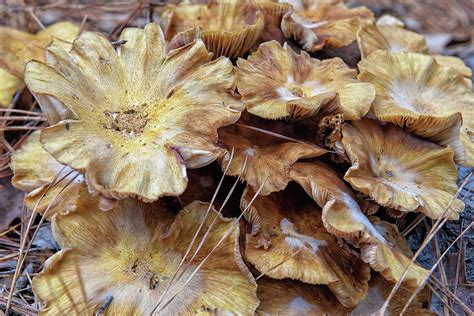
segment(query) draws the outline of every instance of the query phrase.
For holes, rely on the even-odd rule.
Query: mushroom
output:
[[[46,151],[42,148],[40,140],[40,130],[33,132],[25,141],[20,148],[13,153],[10,166],[13,172],[12,183],[16,188],[26,193],[25,200],[25,206],[29,209],[34,209],[40,213],[48,220],[57,213],[64,214],[75,211],[81,196],[89,196],[86,183],[85,184],[83,175],[75,171],[69,167],[58,162]],[[104,199],[99,202],[107,205],[108,201]],[[98,199],[95,203],[99,203]]]
[[[125,29],[120,37],[125,43],[120,46],[117,53],[109,41],[100,33],[84,32],[74,43],[70,54],[54,43],[48,49],[48,64],[33,60],[26,65],[26,83],[39,102],[43,112],[56,114],[49,116],[52,126],[41,131],[41,141],[44,148],[57,160],[84,174],[90,191],[95,194],[99,193],[107,198],[120,199],[135,196],[144,201],[153,201],[164,195],[179,195],[186,189],[186,168],[197,168],[213,162],[223,150],[215,146],[217,139],[216,128],[234,123],[240,116],[241,102],[230,93],[234,90],[233,67],[229,59],[221,58],[211,62],[211,56],[200,39],[179,49],[167,53],[161,29],[152,22],[143,29],[131,28]]]
[[[377,22],[368,23],[362,26],[357,33],[357,40],[362,60],[377,50],[384,50],[392,52],[411,52],[425,54],[429,53],[427,44],[424,36],[415,32],[404,29],[400,24],[386,23],[384,18],[381,23]]]
[[[393,229],[389,232],[384,228],[385,223],[380,221],[375,217],[368,217],[363,213],[352,192],[344,183],[337,173],[324,163],[315,161],[304,163],[300,162],[293,165],[290,175],[322,209],[322,221],[326,229],[335,236],[344,238],[356,246],[361,247],[362,259],[374,269],[379,272],[389,281],[396,282],[400,280],[404,270],[409,269],[403,281],[407,286],[416,287],[420,285],[428,271],[415,263],[411,265],[411,257],[406,251],[405,245],[399,243],[403,236],[396,232],[394,226],[389,226]]]
[[[369,292],[363,301],[359,303],[355,309],[351,311],[350,316],[359,316],[374,315],[378,313],[389,295],[394,285],[383,278],[380,274],[372,275],[369,285]],[[427,286],[413,301],[405,312],[408,315],[417,315],[421,316],[430,315],[438,315],[435,313],[428,310],[430,302],[431,294]],[[399,315],[413,292],[414,290],[402,285],[395,293],[394,297],[391,299],[386,312],[389,315]]]
[[[23,80],[1,68],[0,69],[0,108],[4,108],[8,107],[14,96],[17,91],[21,90],[24,86]]]
[[[262,274],[275,279],[282,279],[289,278],[311,284],[326,284],[344,306],[353,307],[364,298],[367,292],[367,285],[370,275],[370,268],[359,259],[343,249],[338,243],[337,239],[326,231],[321,220],[321,209],[296,186],[292,186],[281,192],[273,193],[268,196],[258,196],[249,209],[245,216],[252,226],[251,233],[246,235],[245,256]],[[252,190],[248,188],[243,195],[241,202],[241,209],[247,208],[254,194]]]
[[[108,212],[101,212],[86,199],[82,199],[76,212],[54,217],[52,223],[53,233],[62,250],[48,259],[42,272],[33,279],[33,291],[44,304],[41,314],[45,315],[68,314],[94,314],[108,297],[113,298],[107,309],[107,314],[130,314],[149,315],[153,313],[190,315],[220,312],[225,313],[253,314],[258,305],[256,294],[256,283],[240,257],[238,240],[239,230],[234,219],[225,219],[211,208],[210,215],[204,218],[210,205],[202,202],[194,202],[186,206],[175,218],[162,200],[149,204],[129,199],[119,201],[116,207]],[[209,228],[209,234],[195,257],[191,260],[199,243]],[[190,252],[187,250],[202,221],[203,225]],[[179,265],[184,258],[184,265]],[[178,270],[177,277],[172,278]]]
[[[24,69],[26,62],[33,59],[45,61],[45,48],[54,40],[57,44],[62,46],[66,49],[70,48],[72,42],[79,32],[79,27],[73,23],[67,22],[58,22],[49,26],[35,34],[32,34],[8,27],[0,27],[0,107],[7,107],[11,101],[16,91],[21,90],[24,86]]]
[[[216,1],[212,0],[207,4],[197,4],[186,2],[181,3],[177,5],[168,5],[165,9],[162,15],[162,24],[166,39],[170,44],[171,49],[183,46],[190,43],[197,38],[202,39],[209,51],[214,53],[215,57],[223,56],[232,57],[237,57],[247,53],[260,37],[264,29],[264,18],[261,11],[250,1],[244,0],[228,0]]]
[[[352,120],[362,117],[369,111],[371,104],[375,97],[375,90],[370,84],[358,82],[356,78],[357,72],[351,69],[339,58],[320,60],[310,57],[306,52],[296,53],[285,43],[282,48],[275,40],[260,45],[257,51],[251,54],[246,60],[240,59],[237,62],[236,82],[237,88],[248,111],[252,114],[268,119],[299,118],[312,116],[321,111],[330,111],[331,107],[336,107],[335,99],[338,95],[341,110],[348,119]]]
[[[257,310],[257,315],[294,315],[298,316],[315,315],[348,315],[350,312],[350,308],[344,307],[330,291],[327,287],[303,283],[298,281],[288,279],[276,280],[267,277],[263,277],[258,281],[257,294],[260,304]]]
[[[283,135],[287,126],[282,122],[265,120],[247,113],[244,113],[238,123],[219,129],[219,143],[226,149],[226,153],[219,160],[223,170],[227,170],[227,175],[239,176],[256,191],[261,187],[260,194],[267,195],[275,191],[283,190],[290,181],[289,172],[291,165],[300,159],[316,157],[324,154],[328,151],[310,142],[299,141]]]
[[[424,37],[420,34],[404,29],[404,23],[393,17],[389,18],[385,16],[380,18],[374,23],[369,23],[362,26],[357,33],[357,40],[362,59],[379,50],[384,50],[392,52],[409,52],[425,54],[429,53],[428,46]],[[466,81],[471,85],[471,80],[472,72],[470,68],[466,66],[461,59],[453,56],[445,56],[436,54],[432,55],[438,64],[442,66],[451,67],[467,79]]]
[[[474,119],[474,95],[471,90],[471,84],[467,82],[463,76],[453,69],[439,65],[433,57],[414,53],[393,53],[386,51],[376,51],[359,63],[359,68],[361,72],[358,77],[361,81],[372,83],[375,87],[377,94],[372,106],[372,111],[379,120],[393,123],[417,135],[442,145],[447,145],[453,148],[455,161],[460,164],[470,166],[474,165],[473,158],[474,144],[472,138]]]
[[[456,167],[454,163],[452,150],[418,138],[392,124],[380,125],[376,120],[364,119],[344,125],[343,132],[342,144],[352,164],[343,178],[350,183],[355,189],[367,195],[381,205],[404,212],[420,212],[433,219],[440,218],[449,207],[450,211],[445,214],[451,219],[457,219],[464,206],[463,202],[454,197],[458,189],[456,183],[458,176]]]
[[[288,0],[280,2],[288,2],[293,6],[293,10],[284,15],[281,26],[286,37],[293,38],[302,45],[305,50],[313,52],[326,48],[338,48],[349,45],[356,40],[356,34],[360,26],[369,21],[373,21],[373,14],[368,8],[364,7],[349,8],[344,4],[342,0]]]

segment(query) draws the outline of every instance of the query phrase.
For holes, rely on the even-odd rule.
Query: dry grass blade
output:
[[[466,178],[461,185],[453,198],[440,218],[436,222],[430,231],[420,247],[415,254],[411,260],[410,264],[406,268],[398,281],[392,289],[390,293],[382,306],[378,312],[379,315],[384,315],[387,309],[390,302],[393,298],[396,292],[400,287],[410,268],[423,250],[429,243],[441,228],[445,224],[449,217],[452,203],[456,200],[462,190],[466,185],[469,181],[472,175],[472,171]]]
[[[302,144],[306,144],[305,142],[289,137],[263,129],[256,127],[242,124],[236,123],[235,125],[239,126],[256,131],[265,134],[288,141],[295,142]]]

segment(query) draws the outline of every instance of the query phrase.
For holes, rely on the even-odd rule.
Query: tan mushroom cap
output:
[[[420,34],[405,29],[402,22],[393,17],[389,18],[382,17],[375,23],[369,23],[361,27],[357,34],[357,40],[362,59],[364,59],[372,53],[379,50],[384,50],[392,52],[411,52],[415,53],[428,54],[429,50],[425,38]],[[441,66],[451,67],[467,79],[467,83],[471,84],[471,80],[472,72],[470,68],[466,66],[461,59],[453,56],[432,55]]]
[[[468,84],[472,84],[471,79],[472,75],[472,71],[463,61],[463,60],[457,57],[452,56],[438,55],[433,55],[433,56],[436,60],[436,62],[442,66],[452,68],[464,77],[465,77],[466,81]]]
[[[47,315],[68,314],[94,314],[109,294],[113,299],[106,311],[106,315],[150,315],[181,261],[208,207],[206,203],[194,202],[187,206],[174,218],[161,201],[150,204],[145,204],[136,200],[123,200],[110,212],[101,212],[84,199],[76,212],[53,218],[53,234],[63,249],[48,260],[43,270],[33,281],[34,291],[38,298],[45,303],[41,314]],[[199,253],[175,284],[171,286],[158,309],[159,314],[201,315],[215,312],[253,314],[258,305],[256,294],[256,283],[240,257],[238,241],[239,230],[234,220],[223,218],[212,210],[203,227],[193,248],[197,247],[205,232],[214,220],[211,232]],[[205,262],[206,258],[225,234],[229,234]],[[202,262],[201,267],[190,281],[185,283]],[[193,249],[188,256],[188,262],[194,252]],[[169,300],[176,295],[175,300]]]
[[[63,214],[70,212],[75,211],[80,197],[89,195],[83,176],[69,167],[59,163],[46,151],[42,148],[40,140],[40,130],[33,132],[22,145],[11,157],[11,162],[10,166],[14,174],[12,180],[12,184],[17,188],[27,193],[25,197],[25,206],[30,209],[34,209],[48,219],[58,213]],[[99,199],[96,199],[96,203],[99,203]]]
[[[215,57],[223,56],[232,57],[237,57],[247,53],[260,37],[264,29],[264,18],[262,14],[251,1],[243,0],[226,0],[216,1],[212,0],[207,4],[196,4],[185,2],[175,5],[168,5],[162,15],[162,24],[166,38],[170,43],[170,48],[175,48],[183,46],[198,38],[202,39],[209,51],[214,53]]]
[[[359,63],[360,74],[358,78],[362,81],[372,83],[375,87],[377,94],[372,106],[372,111],[379,120],[391,122],[415,134],[433,141],[441,145],[449,145],[455,153],[455,162],[469,166],[474,164],[473,160],[474,144],[472,138],[472,134],[474,130],[474,95],[471,90],[471,85],[463,76],[453,69],[441,66],[430,56],[412,53],[393,53],[385,51],[377,51]]]
[[[290,278],[311,284],[326,284],[342,304],[346,306],[354,306],[365,297],[367,290],[367,283],[370,276],[370,268],[359,259],[353,256],[341,248],[336,238],[327,232],[323,225],[321,218],[321,209],[296,186],[292,186],[283,191],[266,196],[258,196],[251,206],[245,216],[252,226],[252,232],[246,236],[245,256],[260,272],[269,277],[276,279]],[[255,193],[248,188],[243,195],[241,205],[242,210],[247,207]]]
[[[48,64],[35,61],[28,63],[26,69],[26,83],[38,100],[44,112],[55,114],[50,117],[56,124],[42,131],[41,138],[44,147],[58,161],[84,173],[89,189],[106,197],[118,199],[135,196],[145,201],[153,201],[164,195],[180,195],[187,185],[186,168],[201,167],[215,160],[222,150],[215,146],[217,139],[217,128],[234,123],[240,116],[241,102],[230,93],[234,90],[232,63],[224,57],[213,61],[201,40],[167,53],[161,31],[156,24],[150,23],[143,29],[130,28],[123,31],[120,39],[128,41],[117,51],[102,34],[85,32],[76,40],[70,54],[53,43],[48,49]]]
[[[312,285],[288,279],[281,280],[277,280],[265,277],[258,280],[257,295],[260,301],[260,304],[257,310],[257,315],[295,315],[299,316],[314,315],[349,315],[350,309],[343,306],[331,292],[324,286]]]
[[[373,275],[369,283],[369,292],[365,299],[357,305],[355,309],[351,311],[350,316],[358,316],[375,315],[380,309],[389,295],[394,285],[383,278],[380,274]],[[430,311],[429,309],[431,293],[427,287],[418,294],[413,302],[408,308],[405,313],[407,315],[418,315],[422,316],[429,315],[438,315]],[[399,315],[413,292],[413,290],[402,285],[396,292],[394,297],[391,300],[386,312],[387,315]]]
[[[7,107],[11,101],[16,91],[21,90],[24,86],[23,80],[24,74],[24,69],[26,62],[33,59],[45,61],[45,49],[53,40],[66,49],[69,49],[72,42],[79,32],[79,27],[73,23],[67,22],[59,22],[49,26],[35,34],[27,33],[13,28],[5,27],[0,27],[0,107]]]
[[[59,22],[49,26],[35,34],[32,34],[8,27],[0,27],[0,67],[19,78],[23,78],[25,64],[32,59],[45,61],[45,48],[53,41],[65,49],[69,49],[72,42],[79,32],[79,26],[69,22]]]
[[[349,8],[344,4],[342,0],[292,0],[288,1],[281,1],[291,3],[294,10],[287,13],[283,18],[281,27],[286,37],[293,38],[302,45],[305,50],[314,52],[324,48],[338,48],[349,45],[356,40],[356,34],[360,26],[368,22],[373,20],[373,14],[368,8],[364,7]]]
[[[343,237],[361,248],[363,260],[368,263],[375,270],[379,272],[387,279],[393,282],[398,281],[412,259],[406,253],[405,246],[395,243],[401,235],[393,238],[386,236],[380,225],[376,226],[372,222],[378,219],[374,217],[368,218],[361,210],[352,192],[344,183],[338,174],[325,164],[316,161],[309,163],[297,163],[293,165],[290,175],[316,202],[322,209],[322,220],[325,228],[331,233],[339,237]],[[404,279],[407,286],[416,287],[421,283],[427,271],[415,263],[408,268],[408,272]]]
[[[264,120],[254,116],[244,113],[238,123],[218,130],[219,142],[226,150],[226,154],[222,156],[219,161],[224,171],[230,162],[227,175],[239,176],[256,191],[263,185],[260,194],[267,195],[275,191],[283,190],[290,181],[289,174],[291,166],[299,159],[316,157],[324,154],[328,151],[311,143],[306,143],[288,138],[282,138],[268,133],[277,132],[279,127],[285,123]],[[261,129],[256,130],[252,128]]]
[[[357,33],[357,40],[362,59],[379,50],[386,50],[392,52],[411,52],[425,54],[429,52],[426,41],[423,35],[405,29],[397,25],[392,25],[376,23],[367,23],[361,27]]]
[[[0,108],[4,108],[8,107],[14,96],[17,91],[21,90],[24,86],[23,80],[11,74],[4,69],[0,68]]]
[[[253,53],[245,60],[241,59],[237,61],[236,83],[238,90],[247,109],[251,113],[266,119],[297,118],[311,116],[333,103],[337,93],[342,113],[346,115],[347,119],[358,119],[367,113],[375,96],[375,90],[370,84],[358,82],[356,78],[358,72],[351,69],[339,58],[320,60],[310,57],[306,52],[296,53],[285,43],[282,48],[277,41],[271,41],[260,45],[257,51]]]
[[[405,212],[420,212],[433,219],[440,218],[449,207],[449,219],[457,219],[464,208],[464,203],[455,197],[458,188],[456,183],[458,176],[456,167],[454,163],[452,150],[415,137],[404,130],[391,124],[381,125],[375,120],[365,119],[344,125],[342,144],[352,164],[343,178],[350,183],[353,188],[365,194],[381,205]]]

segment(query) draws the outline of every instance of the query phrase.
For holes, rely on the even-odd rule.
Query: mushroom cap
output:
[[[67,22],[58,22],[47,27],[36,34],[27,33],[13,28],[5,27],[0,27],[0,107],[7,107],[12,100],[15,93],[24,87],[23,79],[24,75],[24,69],[26,62],[33,59],[45,61],[45,48],[54,40],[66,49],[70,48],[70,45],[79,32],[79,27],[73,23]]]
[[[356,78],[357,72],[349,67],[339,58],[320,60],[311,57],[305,52],[298,54],[291,49],[286,43],[282,46],[276,41],[271,41],[260,45],[257,51],[253,53],[245,60],[241,59],[237,60],[236,82],[237,88],[248,111],[253,114],[267,119],[294,118],[307,117],[331,107],[337,94],[342,112],[346,115],[347,119],[358,119],[367,113],[375,96],[375,90],[370,84],[358,82]]]
[[[373,20],[373,14],[368,8],[364,7],[349,8],[340,0],[293,0],[285,2],[292,4],[294,11],[287,12],[283,18],[281,27],[286,37],[293,38],[302,45],[305,50],[313,52],[326,48],[338,48],[349,45],[356,40],[356,34],[360,26],[368,22]]]
[[[260,304],[257,310],[257,315],[295,315],[299,316],[314,315],[349,315],[350,309],[342,305],[327,287],[302,283],[298,281],[286,279],[281,280],[277,280],[265,277],[258,280],[257,295],[260,301]]]
[[[425,39],[423,35],[405,29],[397,25],[391,25],[384,23],[367,23],[361,27],[357,33],[357,40],[362,59],[379,50],[384,50],[392,52],[411,52],[425,54],[429,53],[428,47]]]
[[[195,168],[203,166],[215,160],[222,150],[215,146],[217,139],[217,128],[234,123],[240,116],[241,102],[230,93],[234,90],[232,63],[224,57],[212,61],[202,41],[198,40],[182,48],[167,53],[160,28],[152,22],[143,29],[130,28],[123,31],[121,37],[126,43],[120,46],[117,52],[107,39],[99,33],[85,32],[74,42],[72,50],[68,53],[53,43],[48,49],[48,64],[32,61],[26,65],[26,83],[37,99],[43,110],[55,124],[41,132],[42,145],[57,160],[84,174],[89,188],[94,193],[99,193],[108,198],[120,199],[135,196],[145,201],[153,201],[164,195],[180,195],[186,187],[186,168]]]
[[[49,26],[35,34],[32,34],[8,27],[0,27],[0,67],[19,78],[23,78],[25,64],[32,59],[45,61],[45,48],[53,41],[60,45],[66,49],[70,48],[70,44],[78,34],[79,30],[79,26],[69,22],[59,22]]]
[[[408,272],[404,279],[405,285],[416,288],[422,281],[428,271],[416,264],[409,265],[412,257],[407,254],[404,244],[397,243],[403,238],[399,233],[391,232],[395,237],[387,239],[382,224],[377,226],[372,223],[377,221],[376,217],[368,218],[361,210],[352,192],[344,183],[340,176],[327,165],[316,161],[310,163],[297,163],[293,165],[290,175],[322,209],[322,220],[325,228],[335,236],[342,237],[361,248],[362,259],[374,269],[379,272],[388,280],[396,282],[400,279],[406,268],[408,268]]]
[[[0,67],[0,108],[7,108],[12,100],[16,92],[20,90],[25,86],[23,80],[5,70]]]
[[[34,209],[40,213],[46,218],[49,219],[58,213],[63,214],[70,212],[75,211],[80,197],[89,195],[84,179],[83,175],[64,165],[56,161],[47,151],[43,149],[40,140],[40,135],[41,131],[37,130],[27,137],[21,147],[12,154],[10,166],[14,174],[12,178],[12,183],[16,188],[21,190],[26,193],[25,200],[25,206],[29,209]],[[99,199],[96,199],[96,203],[99,203]]]
[[[343,178],[350,183],[353,188],[365,194],[381,205],[405,212],[420,212],[431,218],[436,219],[441,217],[447,208],[451,208],[448,214],[450,219],[457,219],[464,206],[463,202],[455,198],[458,189],[456,183],[458,176],[456,167],[454,163],[452,150],[415,137],[404,130],[392,124],[380,125],[376,120],[365,119],[344,125],[342,144],[352,164]]]
[[[355,309],[351,311],[350,316],[358,316],[375,315],[383,305],[388,297],[394,285],[387,281],[380,274],[372,275],[369,285],[369,292],[365,299],[357,305]],[[422,316],[429,315],[437,315],[437,314],[429,310],[431,293],[427,287],[419,293],[406,311],[406,315],[418,315]],[[399,315],[413,292],[413,290],[402,285],[396,292],[387,309],[387,315]]]
[[[166,38],[170,43],[170,48],[177,48],[186,45],[199,38],[202,39],[209,51],[214,53],[215,57],[223,56],[232,57],[237,57],[247,53],[257,41],[261,35],[264,29],[264,18],[262,14],[251,1],[243,0],[228,0],[216,1],[212,0],[207,4],[198,4],[185,2],[177,5],[168,5],[165,9],[162,15],[162,24]]]
[[[238,123],[224,128],[219,129],[219,144],[226,149],[226,153],[220,157],[219,161],[224,171],[230,162],[227,172],[228,175],[239,176],[256,191],[263,185],[260,194],[267,195],[275,191],[283,190],[291,180],[289,177],[289,171],[292,165],[298,160],[304,158],[311,158],[325,154],[327,150],[313,144],[306,142],[299,141],[288,138],[275,136],[266,132],[278,134],[280,128],[284,128],[285,123],[274,121],[269,121],[244,113]]]
[[[110,212],[102,212],[83,199],[77,212],[53,218],[53,234],[63,249],[48,259],[43,270],[33,281],[34,292],[40,300],[45,302],[42,314],[53,315],[60,313],[90,314],[96,312],[108,295],[114,297],[106,312],[111,315],[126,314],[149,315],[173,276],[203,218],[209,205],[202,202],[194,202],[185,207],[176,217],[168,210],[162,200],[151,204],[145,204],[136,200],[122,200]],[[238,241],[239,230],[233,219],[224,219],[213,210],[204,222],[196,242],[186,258],[187,268],[182,267],[183,274],[164,296],[158,311],[164,314],[206,314],[214,312],[253,314],[258,305],[256,294],[256,283],[240,257]],[[212,230],[197,255],[191,263],[190,258],[212,222]],[[214,249],[224,235],[229,235]],[[202,262],[200,269],[189,279]]]
[[[474,144],[471,138],[474,128],[474,96],[470,85],[460,73],[453,69],[441,66],[437,63],[434,57],[413,53],[393,53],[386,51],[376,51],[359,63],[359,80],[374,84],[377,94],[372,106],[372,111],[379,120],[391,122],[415,134],[433,141],[441,145],[449,145],[455,153],[455,162],[466,165],[473,165]]]
[[[364,59],[372,53],[379,50],[384,50],[392,52],[411,52],[415,53],[428,54],[429,50],[425,38],[420,34],[404,29],[403,23],[395,18],[391,17],[396,20],[393,21],[388,18],[379,18],[376,23],[369,23],[362,26],[357,33],[357,40],[362,59]],[[471,80],[472,72],[470,68],[466,66],[461,59],[453,56],[432,55],[440,66],[451,67],[467,79],[467,83],[471,84]]]
[[[441,65],[441,66],[448,67],[453,69],[463,76],[468,84],[472,85],[471,79],[472,75],[472,71],[470,67],[466,66],[462,59],[458,58],[459,57],[440,55],[433,55],[437,63]]]
[[[252,226],[252,232],[246,236],[245,257],[251,263],[263,274],[274,279],[293,279],[312,284],[326,284],[344,306],[354,306],[365,297],[367,290],[367,283],[370,276],[370,268],[360,260],[344,250],[338,243],[337,239],[326,231],[321,220],[321,209],[296,186],[292,186],[283,191],[264,196],[258,196],[251,205],[245,216]],[[241,209],[247,208],[255,193],[248,187],[242,196]]]

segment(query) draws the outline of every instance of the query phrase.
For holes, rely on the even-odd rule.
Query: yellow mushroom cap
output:
[[[384,50],[392,52],[410,52],[426,54],[428,53],[428,47],[425,38],[420,34],[405,29],[397,25],[382,23],[374,23],[368,23],[362,26],[357,33],[357,40],[362,59],[379,50]]]
[[[106,311],[110,315],[150,315],[173,276],[203,218],[209,205],[201,202],[194,202],[185,207],[175,218],[161,200],[152,204],[145,204],[136,200],[122,200],[110,211],[103,213],[83,198],[77,212],[53,218],[53,233],[63,250],[48,259],[43,270],[33,281],[33,289],[38,298],[45,303],[41,313],[45,315],[68,314],[94,314],[109,295],[113,298]],[[238,240],[239,230],[233,219],[225,219],[212,209],[182,267],[183,273],[164,296],[156,312],[160,313],[188,315],[218,312],[252,314],[259,304],[256,295],[256,283],[240,257]],[[208,228],[212,230],[194,260],[189,261]],[[227,235],[219,245],[219,240]]]
[[[375,90],[370,84],[358,82],[356,78],[357,72],[349,67],[339,58],[334,58],[321,61],[310,57],[306,52],[296,53],[285,43],[283,47],[277,41],[271,41],[260,45],[257,51],[253,53],[245,60],[241,59],[237,61],[236,83],[238,90],[247,109],[251,114],[270,119],[307,117],[332,105],[337,94],[342,112],[351,120],[358,119],[367,113],[375,96]]]
[[[344,125],[342,143],[352,165],[346,173],[344,177],[355,189],[367,195],[381,205],[405,212],[419,211],[434,219],[440,218],[449,206],[449,214],[451,219],[457,219],[464,206],[463,202],[454,197],[458,189],[456,183],[458,176],[451,149],[442,147],[427,141],[422,140],[391,124],[381,125],[376,120],[365,119]]]
[[[25,197],[25,206],[30,209],[34,209],[48,219],[52,217],[57,213],[64,214],[75,210],[80,198],[89,196],[83,175],[64,165],[56,161],[47,151],[43,149],[40,140],[40,130],[33,132],[25,141],[20,148],[13,153],[10,166],[13,172],[12,184],[17,188],[27,193]],[[96,203],[99,203],[99,199],[96,199]]]
[[[24,86],[24,81],[1,68],[0,69],[0,108],[4,108],[8,107],[14,96],[17,91],[21,90]]]
[[[474,95],[471,89],[471,84],[459,73],[453,69],[439,65],[433,57],[414,53],[393,53],[385,51],[377,51],[366,58],[359,63],[359,80],[374,84],[376,91],[376,98],[372,105],[372,111],[379,120],[391,122],[413,133],[442,145],[449,145],[455,153],[455,162],[469,166],[473,164],[474,144],[472,138],[474,127]]]
[[[260,304],[257,310],[257,315],[296,315],[300,316],[313,315],[349,315],[350,309],[343,306],[329,290],[327,287],[302,283],[298,281],[286,279],[281,280],[277,280],[266,277],[262,277],[258,282],[257,295],[260,301]]]
[[[34,34],[27,33],[19,30],[7,27],[0,27],[0,107],[7,107],[11,101],[16,91],[21,90],[24,86],[23,80],[24,74],[24,69],[26,62],[33,59],[45,61],[45,49],[53,40],[66,49],[70,48],[72,42],[79,32],[79,26],[69,22],[57,22]]]
[[[373,14],[368,8],[364,7],[349,8],[344,4],[342,0],[291,0],[289,1],[281,1],[291,3],[294,10],[289,12],[283,17],[282,24],[282,29],[286,37],[293,38],[301,44],[305,50],[314,52],[324,48],[338,48],[349,45],[356,40],[356,34],[360,26],[369,21],[373,21]]]
[[[175,48],[183,46],[191,42],[196,39],[202,39],[209,51],[214,53],[216,57],[222,56],[233,57],[237,57],[242,55],[249,51],[251,47],[255,44],[263,32],[264,26],[264,19],[262,13],[251,1],[243,0],[223,0],[219,1],[211,1],[207,4],[196,4],[184,2],[177,5],[168,5],[165,9],[162,15],[162,24],[166,38],[170,43],[170,48]]]
[[[238,123],[219,130],[219,142],[227,151],[219,160],[224,171],[230,162],[227,174],[234,176],[240,175],[242,179],[256,191],[262,186],[261,195],[267,195],[275,191],[283,190],[290,181],[289,172],[291,165],[300,159],[316,157],[324,154],[328,151],[313,144],[300,141],[282,136],[277,136],[280,128],[284,128],[286,124],[282,122],[266,120],[244,113]]]
[[[283,191],[264,196],[258,196],[245,215],[252,226],[252,232],[246,236],[245,256],[262,274],[275,279],[289,278],[312,284],[326,284],[343,305],[353,307],[364,298],[367,292],[367,283],[370,273],[370,268],[360,260],[341,248],[336,238],[327,232],[323,225],[321,218],[321,209],[296,186],[292,186]],[[246,209],[255,193],[248,189],[244,192],[241,202],[241,208]]]
[[[290,175],[322,209],[322,220],[325,228],[331,233],[361,247],[362,259],[387,279],[394,282],[398,281],[411,262],[411,258],[406,252],[406,247],[399,243],[402,237],[397,231],[391,231],[393,238],[385,235],[384,222],[377,226],[372,222],[379,222],[376,217],[369,218],[363,213],[352,192],[344,183],[338,174],[327,165],[320,162],[315,161],[310,163],[304,163],[300,162],[293,165]],[[408,272],[404,279],[407,286],[414,287],[419,285],[428,271],[415,263],[408,268]]]
[[[70,54],[53,43],[48,49],[48,64],[35,61],[28,63],[26,69],[26,84],[36,97],[45,113],[53,113],[54,119],[61,119],[58,123],[42,131],[41,138],[44,147],[55,159],[83,173],[90,190],[109,198],[121,199],[126,197],[135,196],[145,201],[153,201],[164,195],[180,195],[186,187],[186,167],[194,169],[213,162],[222,151],[214,144],[217,140],[217,128],[234,123],[240,116],[241,102],[231,93],[234,89],[233,66],[228,59],[222,58],[212,61],[202,41],[198,40],[184,47],[167,53],[161,29],[152,22],[143,29],[131,28],[124,30],[120,38],[126,42],[116,51],[110,42],[102,34],[85,32],[75,41]],[[44,96],[55,102],[45,102]],[[65,109],[61,114],[57,109]]]

